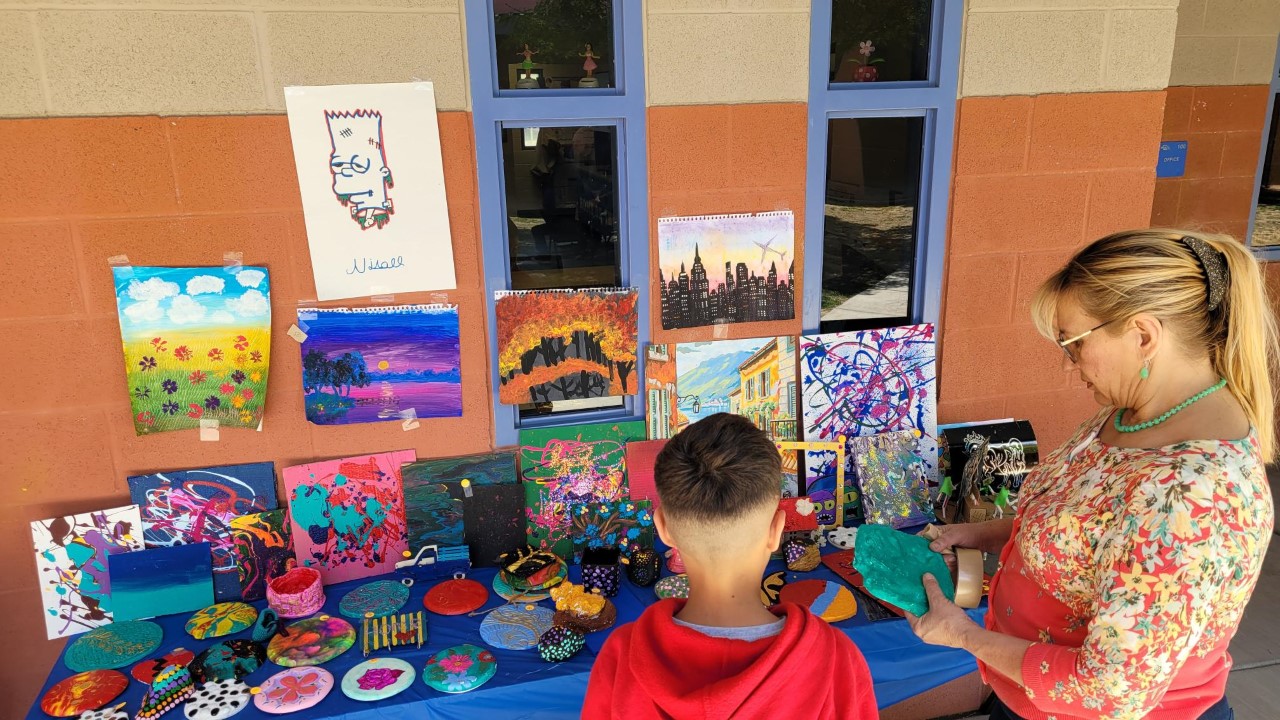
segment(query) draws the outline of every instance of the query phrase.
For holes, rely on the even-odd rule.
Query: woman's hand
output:
[[[978,627],[965,613],[962,609],[946,598],[935,578],[927,573],[921,578],[929,601],[929,610],[924,616],[918,617],[907,611],[906,616],[913,631],[926,643],[958,648],[965,648],[968,634]]]
[[[989,553],[999,553],[1009,538],[1012,531],[1012,520],[996,520],[982,523],[966,523],[935,526],[938,532],[937,538],[931,542],[930,549],[940,553],[950,553],[956,547],[974,548]]]

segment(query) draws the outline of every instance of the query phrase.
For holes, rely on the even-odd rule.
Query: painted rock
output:
[[[557,626],[546,631],[540,638],[538,642],[539,655],[548,662],[562,662],[568,660],[582,650],[585,645],[585,635],[574,628],[569,627]]]
[[[666,577],[658,581],[654,588],[655,593],[659,599],[676,598],[687,598],[689,594],[688,576],[683,574]]]

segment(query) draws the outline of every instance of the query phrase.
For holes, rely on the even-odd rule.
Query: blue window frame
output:
[[[1280,185],[1280,164],[1275,161],[1280,145],[1280,46],[1278,46],[1272,74],[1257,171],[1255,177],[1254,194],[1248,230],[1248,244],[1260,261],[1280,261],[1280,246],[1273,239],[1280,214],[1280,190],[1275,189]],[[1268,207],[1263,222],[1266,227],[1268,245],[1256,243],[1259,225],[1259,203]]]
[[[802,321],[806,332],[822,331],[822,315],[829,121],[848,118],[921,118],[922,124],[918,199],[914,216],[916,244],[908,292],[909,310],[902,318],[880,318],[866,322],[843,321],[827,330],[879,326],[896,322],[938,322],[945,250],[963,10],[962,0],[933,0],[928,36],[927,80],[831,83],[832,0],[818,0],[812,4],[807,172],[805,218],[806,235]]]
[[[521,418],[517,407],[500,403],[497,396],[498,379],[494,292],[511,289],[511,279],[502,139],[503,130],[530,127],[546,128],[583,126],[612,127],[616,135],[616,144],[620,285],[638,288],[638,338],[642,348],[649,335],[649,248],[643,59],[643,3],[626,0],[612,0],[614,50],[612,87],[560,89],[500,89],[495,54],[495,20],[493,2],[464,2],[471,93],[475,130],[485,299],[496,446],[516,445],[520,428],[584,422],[643,419],[643,403],[640,395],[626,397],[622,407]],[[644,388],[643,362],[636,363],[636,387]]]

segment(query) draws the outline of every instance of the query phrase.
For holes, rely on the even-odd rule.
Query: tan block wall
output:
[[[1277,37],[1280,32],[1280,0],[1181,0],[1178,10],[1178,20],[1170,86],[1269,85],[1276,57]]]
[[[809,66],[810,4],[807,0],[646,0],[645,64],[648,106],[804,102],[808,99]]]
[[[0,117],[172,114],[247,114],[284,111],[283,86],[432,80],[439,110],[470,109],[461,0],[304,0],[45,0],[0,0]]]
[[[960,87],[960,96],[987,96],[1130,90],[1158,90],[1167,87],[1177,20],[1177,0],[970,0],[967,13]]]

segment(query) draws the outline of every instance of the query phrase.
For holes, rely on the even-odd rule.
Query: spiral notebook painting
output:
[[[661,218],[658,224],[659,258],[659,286],[664,330],[745,322],[792,320],[796,313],[794,286],[794,216],[789,210],[756,214]]]
[[[330,425],[462,416],[458,311],[456,305],[404,305],[384,307],[309,309],[298,310],[298,326],[307,335],[301,346],[305,411],[308,422],[320,425]]]
[[[524,404],[637,394],[637,293],[635,289],[612,289],[508,291],[495,293],[498,358],[500,379],[499,398],[505,404]]]

